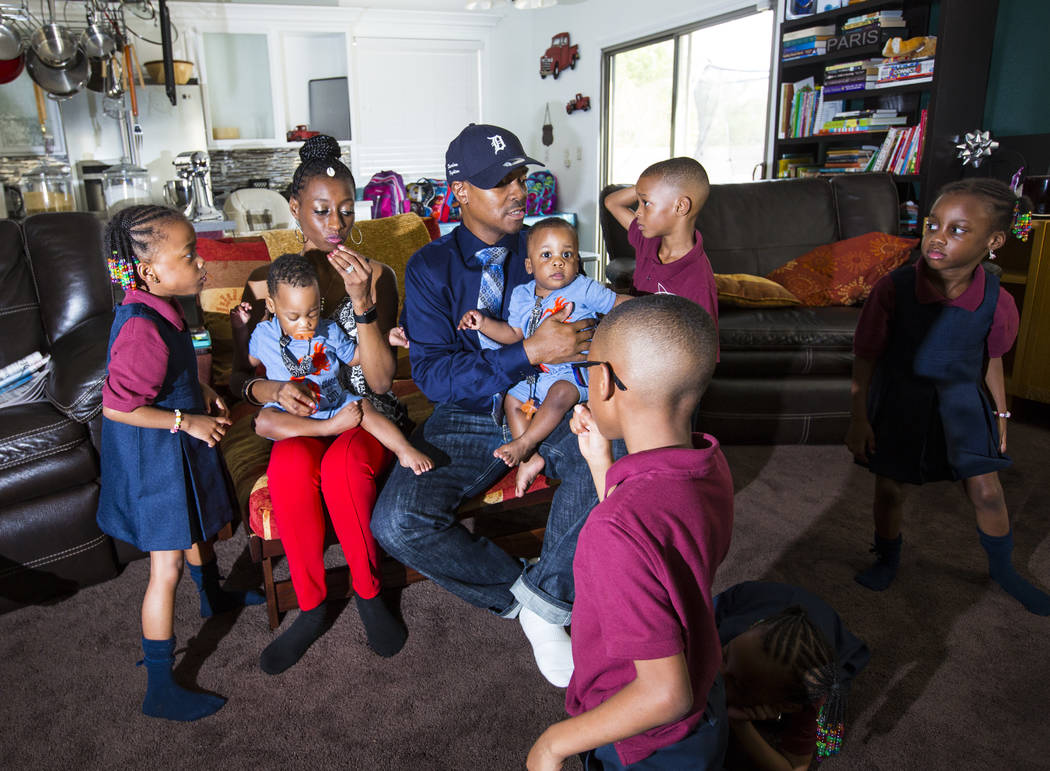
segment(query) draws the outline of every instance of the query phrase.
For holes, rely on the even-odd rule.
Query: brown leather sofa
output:
[[[101,223],[92,215],[83,213],[37,214],[18,224],[10,220],[0,221],[0,368],[38,350],[52,355],[52,368],[46,386],[46,400],[25,405],[0,408],[0,613],[60,596],[115,576],[119,567],[114,542],[97,528],[95,517],[99,486],[98,445],[101,403],[100,385],[104,376],[113,302],[102,252]]]
[[[855,307],[740,308],[721,305],[719,311],[721,358],[713,380],[700,405],[699,426],[726,443],[832,443],[842,441],[848,424],[852,340],[860,309]],[[743,273],[762,276],[818,246],[871,232],[898,233],[898,193],[891,176],[883,174],[849,174],[832,177],[715,185],[696,222],[715,273]],[[601,224],[608,254],[607,278],[616,286],[629,286],[634,266],[634,249],[627,243],[626,232],[602,206]],[[602,191],[601,199],[620,186],[611,186]]]

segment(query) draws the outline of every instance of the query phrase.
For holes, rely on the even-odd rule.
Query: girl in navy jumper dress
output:
[[[1011,295],[1000,288],[998,278],[980,265],[1005,243],[1009,229],[1024,239],[1022,204],[1007,185],[991,179],[967,179],[942,188],[924,224],[921,261],[898,269],[877,283],[862,313],[855,337],[851,424],[845,442],[857,460],[876,474],[874,506],[876,564],[855,576],[859,584],[878,592],[889,587],[900,563],[902,509],[908,484],[960,479],[975,510],[980,542],[988,554],[990,576],[1034,614],[1050,615],[1050,598],[1017,574],[1011,563],[1013,540],[1009,517],[997,471],[1011,465],[1006,453],[1007,412],[1002,358],[1015,339],[1019,317]]]
[[[150,553],[150,576],[141,611],[144,658],[149,680],[142,710],[145,715],[183,721],[195,720],[216,712],[226,701],[221,696],[187,691],[172,681],[174,596],[185,558],[199,590],[202,616],[265,600],[260,594],[223,592],[209,542],[232,517],[234,504],[217,445],[230,423],[224,403],[209,386],[198,382],[196,358],[187,325],[175,297],[199,294],[206,277],[203,260],[196,254],[194,229],[180,212],[157,206],[134,206],[117,213],[106,228],[105,241],[111,278],[125,289],[125,299],[116,310],[109,343],[106,381],[103,387],[101,487],[97,521],[104,532]]]

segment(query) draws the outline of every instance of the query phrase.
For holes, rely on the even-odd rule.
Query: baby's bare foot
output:
[[[541,473],[545,466],[545,461],[539,453],[533,453],[530,457],[520,463],[517,470],[515,490],[517,498],[523,496],[531,485]]]
[[[417,475],[419,475],[434,468],[434,464],[429,456],[413,447],[412,447],[397,454],[399,462],[403,467],[410,469]]]
[[[508,467],[516,466],[527,458],[533,453],[536,446],[526,440],[524,436],[500,446],[494,450],[494,456],[504,461]]]

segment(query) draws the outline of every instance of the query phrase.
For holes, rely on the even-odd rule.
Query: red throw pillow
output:
[[[865,300],[876,282],[885,275],[906,262],[911,252],[919,244],[918,240],[874,232],[821,246],[773,271],[765,277],[784,287],[808,306],[854,305]]]

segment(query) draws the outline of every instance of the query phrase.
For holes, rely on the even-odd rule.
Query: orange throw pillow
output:
[[[911,252],[919,243],[919,239],[909,239],[876,232],[821,246],[769,273],[767,278],[783,286],[807,306],[819,306],[854,305],[865,300],[876,282],[885,275],[906,262]]]

